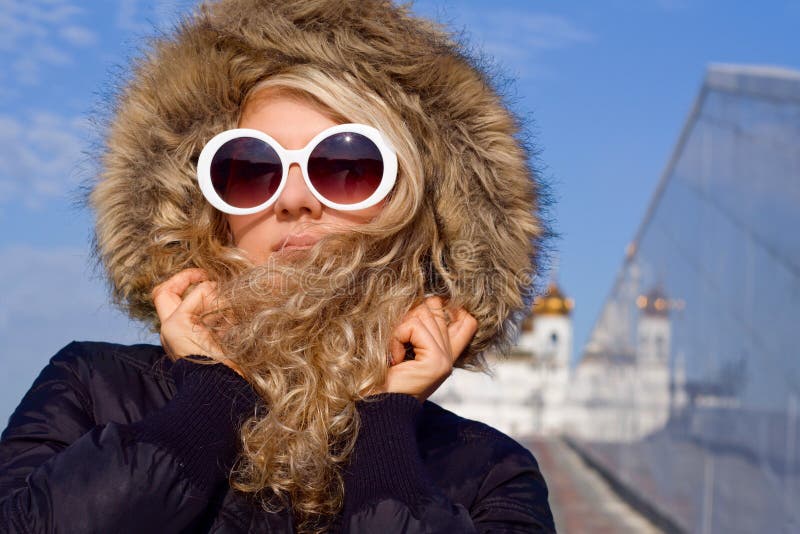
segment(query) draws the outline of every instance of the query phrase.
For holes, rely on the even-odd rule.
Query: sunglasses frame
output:
[[[336,210],[349,211],[367,208],[377,204],[390,192],[396,181],[398,168],[396,152],[389,140],[377,129],[368,125],[357,123],[346,123],[330,127],[318,133],[304,148],[294,150],[286,149],[272,137],[262,131],[249,128],[237,128],[224,131],[216,135],[206,143],[198,159],[197,174],[199,185],[204,196],[214,207],[223,212],[234,215],[244,215],[256,213],[268,208],[277,200],[287,184],[289,167],[294,163],[298,164],[307,187],[322,204]],[[307,168],[309,157],[318,144],[332,135],[344,132],[356,133],[366,137],[377,146],[383,161],[383,173],[379,186],[371,196],[360,202],[353,204],[341,204],[331,201],[318,192],[311,182]],[[266,143],[278,154],[282,168],[281,181],[276,191],[269,199],[257,206],[246,208],[241,208],[230,205],[219,196],[213,184],[211,174],[211,164],[216,153],[226,142],[241,137],[249,137],[258,139]]]

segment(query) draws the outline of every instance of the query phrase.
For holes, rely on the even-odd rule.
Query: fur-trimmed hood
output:
[[[482,302],[474,302],[470,311],[478,320],[477,348],[505,349],[512,342],[533,298],[533,278],[539,272],[540,250],[550,232],[541,215],[543,184],[529,163],[530,153],[519,121],[503,102],[488,71],[466,52],[463,45],[436,25],[413,17],[408,9],[383,0],[227,0],[203,4],[194,17],[182,20],[171,34],[154,37],[146,53],[135,60],[130,78],[119,87],[110,110],[97,180],[90,187],[88,201],[96,216],[93,250],[107,275],[115,301],[134,318],[158,325],[150,294],[154,286],[188,266],[190,244],[174,237],[193,222],[196,206],[205,201],[196,183],[195,166],[203,145],[218,132],[235,126],[243,97],[256,82],[291,65],[309,63],[332,73],[345,73],[370,88],[394,108],[418,142],[429,193],[433,198],[443,240],[450,246],[449,265],[458,275],[471,276],[478,270],[493,277],[494,288]]]

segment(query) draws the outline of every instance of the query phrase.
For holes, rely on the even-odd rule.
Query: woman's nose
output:
[[[303,177],[300,167],[297,163],[292,163],[288,169],[287,183],[275,203],[274,207],[276,215],[287,217],[299,217],[305,214],[309,215],[315,218],[321,215],[323,205],[316,198],[307,186]]]

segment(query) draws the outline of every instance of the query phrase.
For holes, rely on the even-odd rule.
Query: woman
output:
[[[225,0],[204,6],[170,35],[157,38],[113,103],[100,175],[87,199],[96,214],[94,247],[118,304],[161,334],[161,346],[73,341],[52,358],[12,416],[0,443],[0,520],[13,531],[414,532],[553,531],[546,484],[531,453],[496,429],[459,417],[426,400],[455,367],[484,371],[486,350],[507,351],[528,308],[541,242],[548,233],[537,213],[542,197],[518,137],[517,123],[483,73],[442,29],[384,0],[308,1]]]

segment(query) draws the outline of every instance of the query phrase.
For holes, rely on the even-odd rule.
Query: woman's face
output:
[[[251,261],[258,265],[265,263],[270,256],[277,253],[290,237],[300,234],[305,237],[297,241],[314,243],[325,234],[335,230],[329,224],[352,226],[368,222],[382,210],[386,199],[369,208],[351,211],[340,211],[321,204],[306,186],[299,165],[293,163],[288,171],[287,184],[276,201],[264,211],[247,215],[235,215],[225,214],[236,245],[245,251]],[[261,130],[275,139],[286,149],[301,149],[317,134],[323,130],[340,123],[333,120],[320,108],[300,99],[278,93],[271,89],[265,89],[253,96],[244,108],[238,127]],[[286,246],[284,250],[311,247],[307,244],[303,246]],[[300,223],[306,223],[304,229],[299,228]]]

